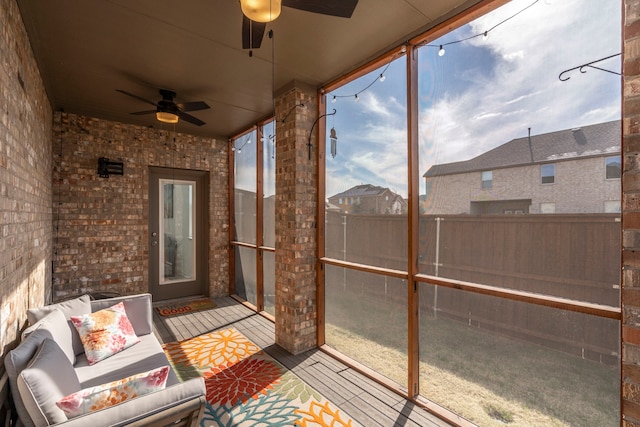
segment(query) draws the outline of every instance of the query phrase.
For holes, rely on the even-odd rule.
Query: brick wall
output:
[[[51,177],[51,109],[16,2],[12,0],[0,0],[0,326],[0,345],[3,350],[13,344],[26,320],[26,308],[40,305],[46,300],[51,278],[51,214],[52,210]]]
[[[87,292],[116,292],[124,295],[149,291],[148,274],[148,192],[149,166],[155,166],[209,171],[209,293],[213,296],[228,295],[228,166],[227,155],[228,145],[226,141],[176,133],[168,129],[157,129],[56,112],[54,116],[53,147],[53,266],[53,298],[56,300]],[[124,176],[112,175],[108,178],[100,178],[97,173],[98,158],[105,157],[124,164]]]
[[[624,0],[623,37],[624,41],[623,84],[623,176],[622,180],[623,200],[622,208],[623,244],[622,257],[623,269],[622,308],[623,312],[622,333],[622,409],[623,425],[629,427],[640,427],[640,163],[639,159],[640,149],[640,0]]]
[[[317,116],[315,89],[306,87],[294,82],[298,87],[291,88],[276,98],[276,117],[283,117],[290,111],[295,108],[295,114],[291,114],[285,123],[278,121],[276,131],[277,138],[276,173],[276,222],[275,226],[276,246],[276,304],[275,328],[276,332],[276,342],[291,353],[295,354],[316,347],[316,322],[317,314],[316,291],[317,219],[316,215],[317,181],[317,143],[312,139],[314,145],[310,161],[307,146],[309,132]],[[305,104],[305,108],[294,107],[301,103]]]

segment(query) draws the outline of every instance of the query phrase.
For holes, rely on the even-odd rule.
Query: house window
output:
[[[619,179],[621,176],[621,156],[613,156],[605,158],[606,174],[606,179]]]
[[[555,207],[556,209],[555,203],[541,203],[540,206],[540,212],[544,214],[551,214],[555,213]]]
[[[482,179],[481,188],[486,189],[488,189],[492,188],[492,171],[483,171],[482,174]]]
[[[338,202],[341,206],[343,203],[343,199],[341,198],[340,197]]]
[[[604,204],[604,212],[607,213],[620,213],[621,211],[621,205],[620,200],[611,200],[609,201],[605,201]]]
[[[555,182],[555,164],[544,164],[542,165],[541,166],[541,183],[544,184],[551,184]]]

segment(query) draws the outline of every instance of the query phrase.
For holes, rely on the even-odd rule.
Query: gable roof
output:
[[[465,161],[434,165],[422,176],[426,177],[446,175],[485,170],[490,170],[520,165],[549,162],[574,158],[620,153],[621,139],[621,122],[617,120],[573,129],[568,129],[540,135],[531,136],[531,149],[529,145],[529,136],[512,140],[472,159]]]
[[[331,199],[338,197],[358,197],[377,196],[383,194],[388,191],[391,191],[387,188],[385,188],[378,186],[374,186],[370,184],[362,184],[353,187],[341,193],[339,193],[328,198]]]

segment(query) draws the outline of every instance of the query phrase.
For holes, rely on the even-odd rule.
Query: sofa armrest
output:
[[[124,304],[125,310],[137,336],[153,333],[152,297],[150,293],[116,297],[90,301],[92,313],[102,309],[110,307],[122,301]]]
[[[143,426],[154,425],[197,426],[204,410],[206,390],[203,378],[194,378],[185,382],[168,387],[163,390],[147,394],[104,409],[73,418],[57,425],[67,427],[97,427],[138,425]]]

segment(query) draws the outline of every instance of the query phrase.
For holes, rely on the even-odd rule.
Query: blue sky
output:
[[[607,56],[621,52],[621,4],[619,0],[538,0],[514,0],[506,5],[447,35],[419,49],[419,91],[420,175],[434,164],[466,160],[516,138],[526,136],[530,126],[534,135],[559,130],[620,119],[620,76],[591,69],[584,74],[573,72],[569,81],[562,82],[557,78],[561,71]],[[360,94],[358,103],[352,96],[375,80],[384,67],[335,91],[329,95],[347,96],[327,105],[329,113],[334,107],[338,114],[327,118],[327,129],[335,127],[338,137],[338,153],[335,159],[327,156],[327,197],[365,182],[387,187],[403,195],[407,195],[405,58],[391,63],[385,73],[386,79]],[[445,46],[445,56],[438,56],[438,46],[483,32],[530,5],[528,9],[491,31],[486,40],[481,37]],[[595,65],[620,72],[620,56]],[[424,182],[420,179],[422,195]]]

